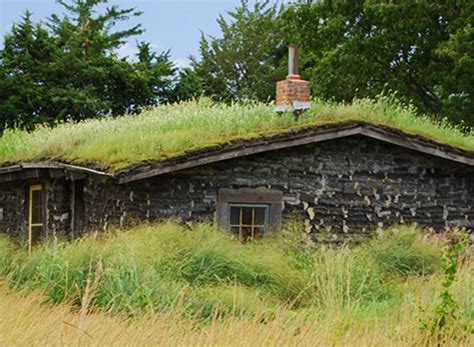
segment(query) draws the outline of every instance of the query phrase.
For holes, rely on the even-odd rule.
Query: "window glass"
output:
[[[31,244],[34,245],[40,242],[42,237],[43,226],[42,225],[40,226],[32,226],[31,229]]]
[[[263,225],[265,224],[265,220],[266,208],[258,207],[260,208],[255,208],[255,224],[259,225]]]
[[[241,224],[244,225],[252,225],[253,223],[253,216],[254,209],[250,207],[241,207],[242,220]]]
[[[242,240],[244,240],[263,237],[268,223],[267,221],[268,207],[267,205],[242,205],[234,204],[230,206],[230,230]]]
[[[247,240],[253,238],[252,231],[252,227],[241,227],[240,239],[241,238],[243,240]]]
[[[230,211],[230,224],[233,225],[239,225],[240,223],[240,208],[235,206],[231,206]]]

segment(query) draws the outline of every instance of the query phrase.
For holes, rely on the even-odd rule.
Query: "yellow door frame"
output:
[[[33,227],[43,227],[44,225],[44,219],[43,221],[44,216],[42,216],[42,223],[39,223],[33,224],[33,192],[38,191],[43,191],[43,185],[41,184],[37,184],[33,185],[29,185],[29,210],[28,214],[29,222],[29,243],[28,245],[29,253],[31,253],[33,240],[32,239],[32,231]],[[44,203],[42,200],[42,204]],[[44,211],[41,212],[44,213]]]

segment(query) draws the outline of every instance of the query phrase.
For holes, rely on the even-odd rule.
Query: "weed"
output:
[[[56,336],[53,326],[74,341],[55,312],[74,311],[78,316],[67,314],[68,329],[76,329],[77,336],[93,336],[92,344],[110,340],[98,338],[110,331],[124,337],[115,344],[126,344],[126,337],[141,336],[138,332],[125,334],[135,328],[163,344],[166,340],[173,344],[218,344],[262,345],[289,344],[293,337],[294,344],[349,345],[415,345],[432,344],[435,338],[419,327],[419,308],[424,307],[427,312],[435,312],[430,322],[443,332],[442,338],[448,343],[469,344],[467,330],[459,324],[453,324],[453,317],[464,324],[473,316],[469,306],[472,295],[472,259],[461,262],[450,256],[451,262],[446,268],[445,288],[458,307],[453,310],[448,295],[441,300],[440,308],[436,308],[441,274],[431,256],[439,251],[437,244],[420,236],[420,231],[406,225],[388,230],[385,235],[364,245],[354,246],[347,245],[310,247],[302,237],[301,226],[298,222],[286,224],[283,232],[270,238],[244,244],[208,224],[195,224],[191,230],[175,222],[162,222],[83,238],[71,243],[56,240],[35,249],[31,254],[0,238],[0,264],[3,270],[0,287],[0,344],[23,341],[20,332],[34,331],[39,345],[47,336]],[[51,305],[49,310],[37,305],[28,305],[29,299],[5,299],[7,285],[13,293],[41,292],[41,303],[46,299]],[[453,280],[453,265],[464,274]],[[52,322],[44,317],[52,314]],[[402,252],[399,258],[392,252]]]
[[[462,257],[465,249],[468,243],[468,235],[458,232],[456,241],[451,245],[445,246],[443,254],[443,265],[444,275],[442,283],[442,289],[439,295],[440,302],[435,308],[433,315],[429,320],[422,321],[422,330],[428,330],[431,337],[438,346],[444,344],[448,340],[453,339],[460,339],[459,335],[470,334],[474,334],[474,329],[469,322],[465,322],[461,317],[459,304],[452,293],[451,288],[457,279],[457,275]]]

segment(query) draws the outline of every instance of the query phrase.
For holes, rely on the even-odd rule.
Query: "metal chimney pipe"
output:
[[[295,75],[297,76],[299,74],[298,69],[298,49],[297,47],[293,45],[289,45],[288,50],[288,75]]]

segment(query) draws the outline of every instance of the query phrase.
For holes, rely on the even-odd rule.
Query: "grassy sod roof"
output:
[[[31,161],[51,160],[101,169],[109,173],[114,173],[149,161],[162,161],[185,155],[190,153],[240,140],[254,139],[264,136],[271,136],[306,128],[354,121],[389,127],[410,135],[415,135],[474,154],[474,132],[466,134],[444,122],[434,123],[426,117],[417,116],[415,110],[409,107],[404,107],[392,99],[383,97],[376,100],[358,100],[350,105],[328,102],[314,101],[310,109],[296,121],[292,114],[275,114],[272,105],[256,103],[228,105],[212,102],[206,99],[152,108],[138,115],[92,120],[79,123],[63,123],[54,128],[40,127],[32,132],[17,130],[7,130],[0,140],[0,165]]]

